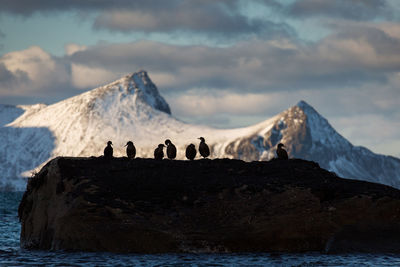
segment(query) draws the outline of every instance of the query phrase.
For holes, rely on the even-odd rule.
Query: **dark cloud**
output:
[[[88,0],[71,0],[67,1],[61,0],[36,0],[38,1],[22,0],[17,1],[11,0],[2,0],[0,12],[5,13],[12,13],[26,16],[37,12],[58,11],[79,10],[88,11],[92,10],[96,11],[103,10],[138,10],[159,12],[163,10],[173,10],[177,7],[189,5],[194,9],[205,6],[223,6],[233,11],[238,8],[238,0],[167,0],[136,0],[132,1],[120,0],[115,0],[111,1],[107,0],[98,0],[94,1]],[[270,6],[277,7],[281,6],[277,0],[254,0],[252,1]]]
[[[106,11],[96,18],[94,25],[95,29],[107,29],[112,31],[133,32],[162,32],[189,31],[209,33],[217,33],[227,35],[241,33],[259,33],[269,26],[264,20],[255,19],[251,20],[244,16],[239,14],[231,15],[221,9],[210,6],[193,10],[189,7],[183,7],[173,10],[163,10],[159,13],[151,12],[144,13],[143,11]]]
[[[143,32],[147,33],[154,32],[198,32],[208,34],[218,33],[225,36],[241,33],[264,33],[270,35],[280,34],[285,35],[290,34],[287,30],[289,27],[283,24],[276,24],[263,19],[252,19],[242,14],[241,9],[243,3],[249,4],[256,3],[273,7],[279,7],[280,5],[276,0],[255,0],[246,2],[242,2],[238,0],[172,0],[168,1],[160,0],[143,0],[129,1],[121,0],[111,1],[105,0],[91,1],[73,0],[69,1],[53,0],[41,0],[33,2],[28,0],[17,1],[11,0],[3,0],[1,12],[5,12],[27,16],[38,12],[43,13],[62,12],[72,10],[82,12],[95,11],[96,16],[93,25],[95,29],[102,29],[121,32]]]
[[[240,33],[249,33],[272,32],[285,34],[287,29],[283,26],[259,19],[251,19],[241,14],[238,1],[176,1],[172,4],[167,1],[163,3],[163,8],[150,9],[146,8],[120,9],[113,9],[105,11],[95,19],[94,27],[98,29],[106,29],[116,31],[130,32],[134,31],[151,32],[193,31],[198,32],[217,33],[226,35]],[[276,4],[275,1],[258,1],[270,5]]]
[[[11,72],[4,64],[0,62],[0,93],[4,93],[11,89],[15,86],[21,83],[28,82],[30,81],[28,76],[26,72],[19,70],[15,72]]]
[[[7,36],[0,30],[0,49],[1,51],[4,47],[4,44],[1,43],[2,39],[3,39]]]
[[[240,91],[272,91],[281,89],[294,90],[305,88],[316,88],[320,89],[334,87],[355,86],[368,83],[386,83],[390,74],[398,71],[400,67],[400,40],[390,36],[380,29],[366,26],[341,28],[335,33],[316,43],[307,45],[297,43],[292,40],[281,41],[253,40],[240,43],[233,46],[224,48],[201,46],[176,46],[147,41],[125,44],[118,44],[93,47],[87,50],[75,53],[71,57],[72,62],[94,68],[99,67],[119,72],[144,68],[152,72],[161,74],[172,78],[167,82],[160,78],[161,85],[176,90],[184,90],[195,87],[219,88],[224,89],[228,88]]]
[[[7,69],[3,63],[0,63],[0,81],[3,82],[9,82],[13,80],[14,79],[14,75]]]
[[[122,8],[123,2],[128,2],[124,4],[131,6],[135,3],[140,4],[139,2],[143,2],[144,5],[147,2],[155,2],[153,1],[112,1],[102,0],[94,1],[90,1],[72,0],[68,1],[58,0],[41,0],[35,1],[23,0],[19,1],[9,0],[1,0],[2,7],[0,10],[1,13],[9,13],[16,14],[24,16],[29,16],[35,13],[41,12],[42,13],[58,11],[80,10],[87,11],[94,10],[94,11],[113,7]]]
[[[385,0],[332,0],[334,1],[326,0],[297,0],[287,8],[290,15],[301,17],[319,16],[341,18],[353,20],[369,20],[381,16],[391,16],[391,11],[389,6]]]
[[[371,46],[378,55],[383,56],[392,56],[399,52],[400,43],[400,39],[396,37],[390,35],[382,29],[378,27],[374,27],[371,25],[353,24],[355,25],[349,24],[344,25],[342,24],[337,24],[331,23],[330,25],[336,32],[327,38],[328,41],[333,40],[357,40],[358,42],[366,44],[367,42]]]

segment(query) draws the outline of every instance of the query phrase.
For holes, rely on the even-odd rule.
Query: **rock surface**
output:
[[[116,158],[109,160],[102,158],[72,158],[58,157],[49,162],[29,182],[19,208],[19,215],[21,222],[21,246],[25,248],[40,249],[150,253],[179,252],[295,252],[311,251],[332,252],[400,252],[400,191],[384,185],[340,178],[333,173],[320,168],[317,163],[296,159],[285,161],[253,162],[225,159],[185,161]]]

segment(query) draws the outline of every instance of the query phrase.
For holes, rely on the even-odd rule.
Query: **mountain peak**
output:
[[[303,100],[301,100],[295,105],[304,111],[307,115],[310,114],[316,114],[314,113],[318,114],[318,112],[310,105],[305,101]]]
[[[106,94],[108,99],[114,99],[110,101],[115,101],[115,93],[121,95],[116,98],[122,100],[127,97],[138,103],[147,105],[153,108],[166,113],[171,114],[170,108],[168,104],[165,100],[160,94],[156,86],[149,77],[148,73],[144,70],[140,70],[140,71],[127,75],[107,85],[97,88],[92,91],[97,99],[101,93],[101,95]],[[104,100],[104,97],[101,98]]]
[[[301,100],[295,105],[302,110],[309,120],[314,120],[319,122],[323,122],[323,124],[324,124],[328,123],[326,119],[321,115],[309,104],[305,101],[303,100]]]
[[[152,83],[152,82],[148,75],[147,71],[143,70],[139,70],[139,71],[129,74],[123,77],[119,80],[117,81],[129,82],[127,83],[132,82],[136,84],[141,83],[145,85]]]
[[[142,69],[143,70],[140,70],[131,74],[130,76],[133,77],[139,77],[145,81],[150,81],[148,74],[148,72],[147,71]]]
[[[313,144],[318,146],[323,145],[327,146],[331,148],[336,147],[336,148],[348,146],[351,144],[336,131],[330,124],[327,119],[317,112],[313,107],[303,100],[300,100],[296,106],[301,109],[306,116],[307,126],[311,135]]]
[[[165,100],[160,94],[155,84],[151,80],[148,75],[148,74],[145,70],[141,70],[132,74],[131,73],[129,80],[130,80],[129,87],[134,88],[138,98],[139,99],[156,109],[164,112],[168,114],[171,114],[170,108],[168,104]]]

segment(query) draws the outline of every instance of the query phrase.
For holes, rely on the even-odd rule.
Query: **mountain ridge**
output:
[[[268,160],[275,157],[276,145],[280,142],[285,144],[290,157],[301,158],[318,162],[322,167],[338,173],[340,176],[378,182],[393,186],[400,187],[400,172],[395,170],[400,168],[400,160],[375,154],[364,148],[354,146],[342,136],[311,106],[302,100],[292,107],[266,120],[251,126],[234,129],[214,129],[210,127],[185,123],[173,117],[168,104],[144,70],[125,76],[111,83],[50,105],[39,104],[30,106],[19,106],[24,112],[15,116],[14,120],[0,128],[0,137],[7,141],[0,146],[4,152],[0,157],[0,171],[5,174],[2,181],[3,186],[22,174],[26,177],[33,171],[37,170],[52,158],[59,156],[100,156],[107,141],[112,140],[114,144],[114,155],[118,157],[126,155],[124,145],[131,139],[137,148],[137,157],[152,157],[154,148],[166,139],[171,139],[178,148],[177,159],[185,159],[184,150],[189,143],[198,142],[197,137],[204,136],[212,151],[211,158],[235,158],[248,161],[261,160]],[[0,108],[0,121],[10,121],[3,116]],[[367,159],[368,163],[364,163],[358,157]],[[19,189],[24,186],[23,182],[17,185]],[[373,162],[381,162],[375,167]],[[369,170],[373,166],[374,170]]]

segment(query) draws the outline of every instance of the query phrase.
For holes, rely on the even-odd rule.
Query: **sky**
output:
[[[199,123],[221,128],[227,128],[247,126],[268,119],[304,99],[332,124],[334,128],[354,145],[364,146],[377,153],[400,157],[400,1],[394,0],[165,0],[68,0],[0,0],[0,103],[13,105],[42,103],[51,104],[113,81],[124,75],[145,69],[169,104],[174,116],[189,123]]]

